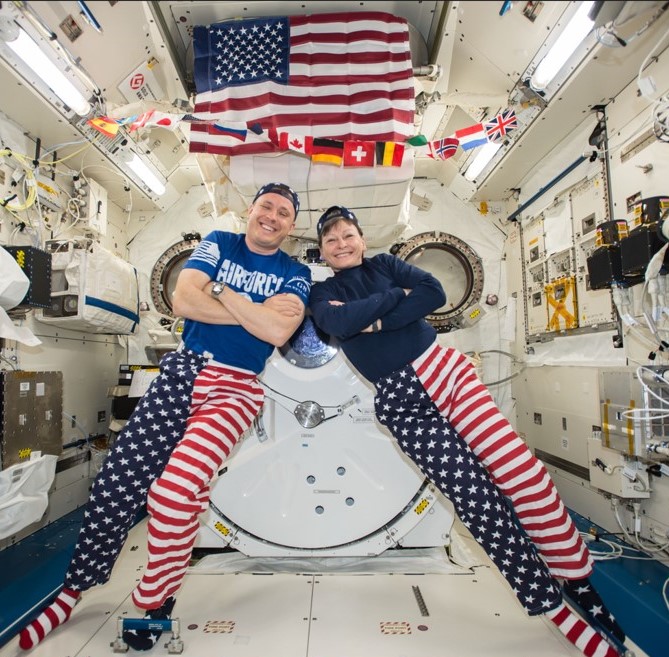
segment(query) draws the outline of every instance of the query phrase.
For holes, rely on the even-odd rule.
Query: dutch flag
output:
[[[488,141],[485,130],[482,124],[478,123],[467,128],[455,131],[454,137],[458,139],[460,147],[464,150],[468,150],[486,144]]]

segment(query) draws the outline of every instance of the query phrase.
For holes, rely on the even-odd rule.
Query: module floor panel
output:
[[[174,615],[179,618],[184,657],[207,657],[220,654],[229,657],[435,657],[582,657],[581,653],[566,641],[548,620],[527,616],[498,572],[479,554],[483,564],[466,573],[440,574],[271,574],[190,572],[178,597]],[[145,521],[133,529],[109,583],[85,593],[69,621],[28,654],[19,649],[16,637],[0,649],[0,657],[103,657],[116,655],[111,645],[117,635],[118,617],[138,618],[129,596],[143,570]],[[163,656],[170,654],[166,645],[169,631],[147,655]],[[637,657],[646,657],[636,646],[631,646]],[[479,549],[473,541],[467,544],[473,552]]]
[[[321,657],[368,657],[375,654],[390,657],[413,657],[439,655],[443,657],[487,657],[502,655],[520,657],[548,657],[581,655],[541,618],[529,618],[489,568],[480,568],[472,575],[376,575],[368,577],[341,576],[316,578],[309,648],[309,655]]]

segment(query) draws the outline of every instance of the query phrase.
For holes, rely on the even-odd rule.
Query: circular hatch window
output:
[[[426,317],[427,321],[440,333],[452,331],[460,327],[459,318],[468,308],[479,302],[482,294],[484,278],[483,270],[480,258],[465,242],[451,235],[439,232],[417,234],[406,242],[395,245],[392,250],[397,257],[430,273],[440,281],[446,294],[447,300],[445,305]]]
[[[196,233],[184,234],[184,239],[168,248],[158,259],[152,270],[150,281],[150,287],[152,300],[157,311],[166,315],[173,316],[171,299],[175,289],[178,276],[187,260],[201,240],[201,236]]]

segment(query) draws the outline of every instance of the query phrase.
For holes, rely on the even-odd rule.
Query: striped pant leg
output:
[[[150,488],[148,500],[149,519],[148,526],[148,563],[142,578],[132,595],[133,601],[139,608],[152,609],[159,607],[180,588],[188,566],[199,527],[199,516],[207,507],[209,500],[209,483],[240,437],[251,425],[263,403],[263,391],[255,377],[244,373],[236,373],[233,369],[210,365],[201,372],[194,385],[191,415],[185,435],[175,449],[163,473]]]
[[[78,538],[65,579],[65,587],[72,590],[83,591],[108,580],[115,562],[140,509],[145,504],[150,485],[162,472],[172,451],[184,433],[190,410],[192,383],[207,360],[189,352],[171,352],[160,361],[160,372],[137,405],[125,427],[118,435],[93,485]]]
[[[453,504],[460,519],[505,577],[522,606],[532,615],[542,614],[562,603],[561,587],[554,578],[532,542],[516,520],[505,498],[494,484],[482,464],[426,395],[409,367],[377,384],[375,407],[377,419],[388,428],[400,447]]]
[[[592,558],[575,525],[571,519],[545,467],[531,452],[498,409],[486,387],[479,380],[473,367],[463,354],[451,348],[444,348],[435,344],[412,364],[418,378],[434,403],[485,466],[495,483],[511,502],[518,519],[539,550],[554,576],[575,579],[589,576],[593,568]]]

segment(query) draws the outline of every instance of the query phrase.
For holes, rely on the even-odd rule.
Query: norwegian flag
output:
[[[446,160],[453,156],[456,152],[459,144],[459,140],[453,137],[450,137],[430,142],[430,150],[429,157],[435,159]]]
[[[518,124],[515,112],[511,109],[507,109],[490,121],[484,124],[486,136],[489,142],[498,142],[512,130],[517,128]]]

